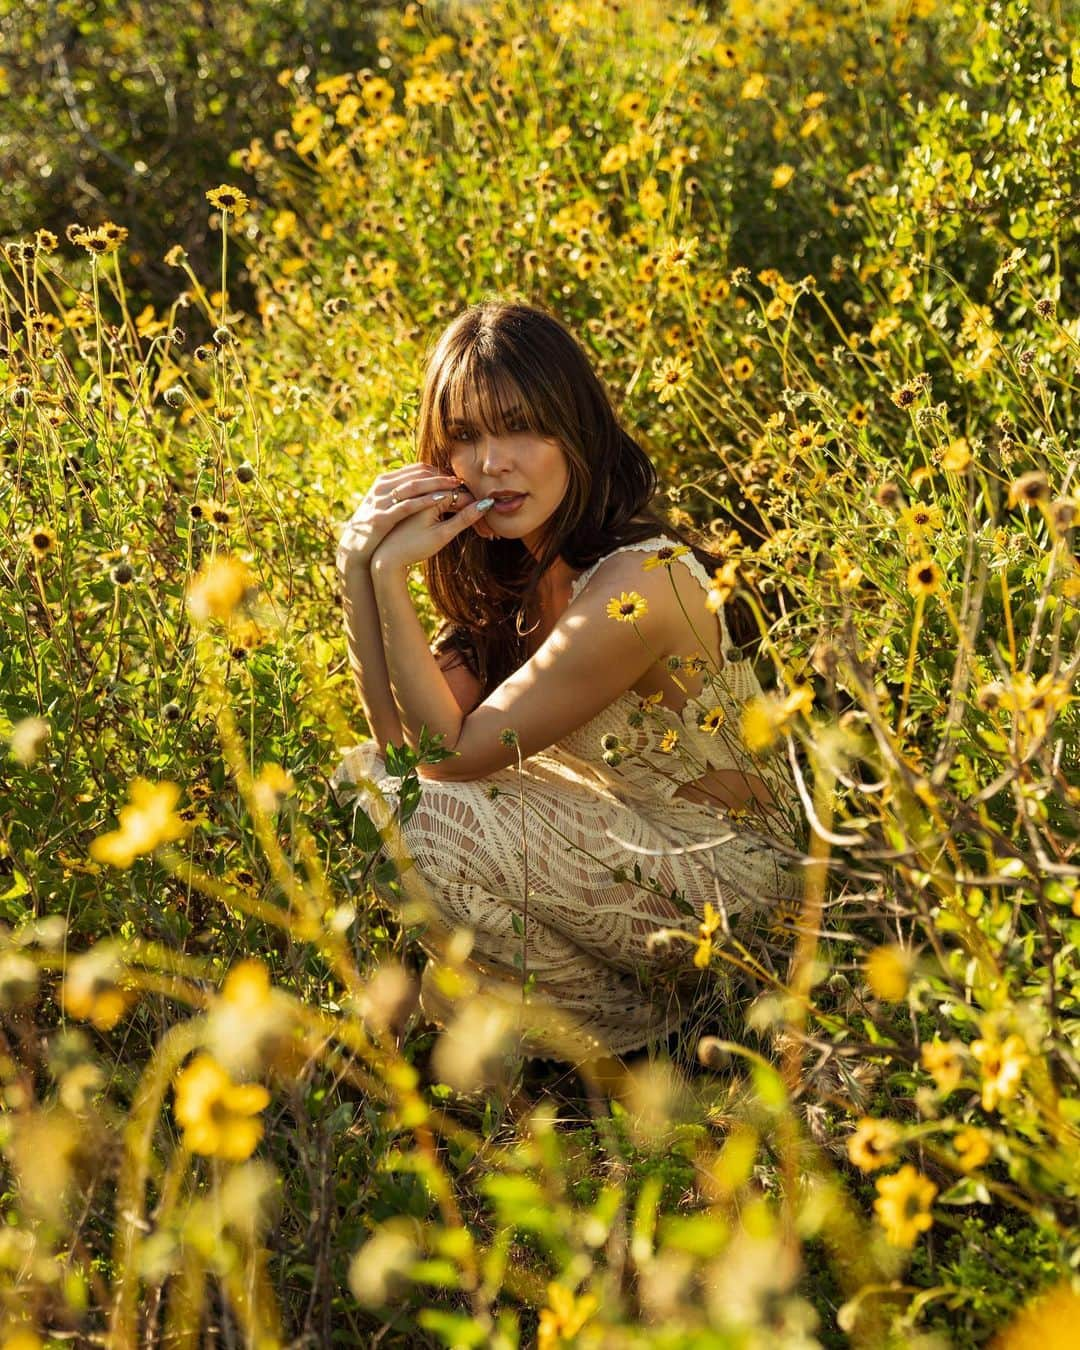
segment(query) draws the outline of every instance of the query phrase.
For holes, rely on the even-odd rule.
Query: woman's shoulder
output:
[[[575,599],[593,578],[639,591],[646,585],[651,574],[657,574],[661,581],[665,571],[678,566],[677,575],[688,570],[705,591],[713,585],[709,573],[690,549],[675,538],[661,533],[656,533],[644,538],[616,546],[579,574],[571,586],[571,600]],[[667,592],[672,589],[669,582]]]

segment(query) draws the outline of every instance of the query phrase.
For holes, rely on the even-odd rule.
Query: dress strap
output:
[[[665,535],[658,535],[620,546],[598,560],[579,575],[571,584],[570,599],[571,604],[603,562],[621,552],[630,551],[657,552],[660,548],[673,546],[678,543]],[[679,555],[677,561],[685,565],[707,593],[712,588],[713,581],[706,569],[690,551]],[[721,634],[721,654],[725,656],[731,645],[722,605],[716,612]]]

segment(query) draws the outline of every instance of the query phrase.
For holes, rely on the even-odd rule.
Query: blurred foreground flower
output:
[[[102,943],[71,960],[68,964],[63,985],[62,998],[65,1015],[90,1022],[99,1030],[106,1031],[115,1026],[131,1002],[132,994],[118,985],[122,966],[118,949],[114,944]]]
[[[130,803],[118,811],[120,829],[100,836],[91,842],[89,849],[92,858],[121,869],[129,868],[136,857],[150,853],[160,845],[180,839],[188,832],[189,826],[173,809],[180,795],[180,787],[170,782],[153,783],[137,777],[130,785]]]
[[[693,958],[694,965],[700,969],[707,968],[711,962],[713,951],[713,936],[719,929],[721,925],[721,916],[707,900],[704,906],[704,915],[698,931],[699,940]]]
[[[962,1042],[956,1040],[945,1042],[936,1039],[923,1045],[921,1051],[921,1066],[933,1077],[936,1086],[942,1094],[947,1095],[956,1089],[959,1084],[963,1071],[963,1059],[964,1047]]]
[[[848,1156],[852,1163],[862,1171],[868,1172],[892,1165],[896,1160],[895,1147],[900,1139],[900,1132],[891,1120],[866,1117],[859,1121],[854,1132],[847,1140]]]
[[[878,946],[867,954],[864,967],[867,981],[875,997],[883,1001],[900,1002],[906,997],[913,968],[913,961],[911,953],[894,944]]]
[[[572,1290],[556,1282],[548,1284],[548,1306],[541,1310],[536,1350],[552,1350],[565,1343],[573,1340],[599,1307],[599,1300],[593,1292],[576,1297]]]
[[[48,722],[38,716],[30,716],[19,720],[13,726],[10,734],[9,753],[22,767],[29,767],[35,763],[50,737],[50,727]]]
[[[176,1120],[184,1128],[184,1145],[193,1152],[239,1162],[248,1158],[262,1137],[264,1123],[257,1116],[269,1103],[270,1093],[260,1084],[235,1084],[222,1066],[209,1054],[201,1054],[179,1073],[174,1083]]]
[[[874,1210],[889,1242],[897,1247],[912,1248],[920,1233],[932,1227],[933,1219],[930,1210],[938,1188],[910,1164],[905,1164],[898,1172],[879,1178],[876,1184],[878,1196],[874,1203]]]
[[[245,563],[233,555],[225,555],[206,560],[187,589],[187,607],[197,623],[206,623],[211,617],[226,622],[255,584],[255,579]]]
[[[991,1343],[991,1350],[1071,1350],[1076,1343],[1077,1327],[1080,1322],[1080,1294],[1064,1281],[1030,1300],[1014,1320]]]
[[[248,959],[235,964],[225,979],[221,993],[213,1002],[207,1018],[207,1043],[217,1061],[230,1072],[241,1073],[259,1069],[284,1049],[294,1023],[292,1008],[287,994],[273,988],[267,967],[260,960]]]
[[[1030,1059],[1024,1040],[1018,1034],[1009,1035],[1002,1043],[995,1036],[977,1040],[971,1046],[972,1054],[979,1063],[982,1071],[982,1090],[981,1097],[983,1109],[987,1111],[995,1110],[1001,1101],[1014,1097],[1019,1089],[1024,1069]]]
[[[976,1127],[965,1127],[953,1137],[953,1146],[957,1154],[961,1169],[965,1172],[975,1171],[983,1165],[991,1155],[991,1145],[986,1133]]]

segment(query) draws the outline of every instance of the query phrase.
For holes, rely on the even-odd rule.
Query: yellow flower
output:
[[[256,959],[246,959],[233,966],[226,977],[219,996],[212,1002],[207,1019],[207,1043],[219,1063],[228,1071],[242,1071],[254,1069],[281,1050],[293,1025],[291,1006],[286,995],[273,987],[266,966]]]
[[[335,115],[335,120],[338,125],[349,127],[353,125],[361,108],[361,100],[356,94],[348,93],[341,101],[337,107]]]
[[[738,582],[738,563],[731,559],[714,572],[712,586],[706,596],[706,608],[712,613],[718,613],[734,591]]]
[[[662,753],[668,754],[673,752],[679,743],[679,733],[673,729],[668,729],[664,734],[659,744],[659,748]]]
[[[993,1350],[1071,1350],[1076,1342],[1077,1325],[1080,1321],[1080,1293],[1076,1292],[1066,1280],[1029,1301],[1009,1325],[999,1332],[993,1343]]]
[[[901,321],[899,317],[894,315],[889,315],[875,322],[870,331],[869,340],[873,346],[881,345],[900,325]]]
[[[984,1131],[974,1127],[966,1127],[953,1137],[953,1146],[958,1156],[961,1168],[965,1172],[972,1172],[981,1167],[991,1155],[990,1143]]]
[[[982,1077],[981,1101],[984,1110],[990,1111],[997,1109],[1000,1102],[1014,1097],[1019,1090],[1024,1070],[1030,1059],[1024,1040],[1014,1033],[1001,1042],[995,1037],[976,1040],[971,1047],[972,1054],[981,1067]]]
[[[667,240],[661,249],[658,261],[658,270],[662,276],[680,272],[685,272],[698,251],[699,241],[695,235]]]
[[[726,720],[726,712],[722,706],[716,705],[706,712],[700,722],[701,728],[710,734],[715,735],[724,724]]]
[[[649,571],[659,567],[670,568],[676,559],[689,553],[689,548],[683,545],[664,546],[657,550],[656,554],[645,560],[643,564],[643,570]]]
[[[620,143],[613,146],[605,153],[600,165],[600,172],[605,173],[612,173],[623,169],[629,161],[629,151],[625,144]]]
[[[941,455],[941,466],[946,472],[955,473],[964,472],[972,462],[972,456],[967,439],[962,437],[951,440]]]
[[[574,27],[581,26],[585,23],[584,17],[578,6],[572,3],[558,3],[553,5],[549,17],[549,24],[553,33],[557,35],[563,35],[569,33]]]
[[[56,536],[51,530],[43,526],[36,526],[27,534],[27,541],[35,558],[42,559],[56,546]]]
[[[647,98],[645,94],[639,91],[630,91],[622,96],[616,106],[618,113],[628,118],[635,119],[644,115],[647,107]]]
[[[899,1002],[906,998],[912,971],[912,958],[910,953],[898,946],[890,944],[875,948],[867,955],[864,967],[868,983],[875,997],[884,1001]]]
[[[121,807],[118,813],[120,828],[94,839],[88,848],[92,858],[121,869],[129,868],[136,857],[150,853],[161,845],[182,838],[188,831],[188,824],[177,815],[173,808],[180,795],[180,789],[176,784],[166,781],[155,783],[137,776],[130,785],[128,805]]]
[[[772,175],[771,186],[775,189],[781,189],[787,186],[795,174],[795,169],[792,165],[784,163],[776,166]]]
[[[649,177],[638,192],[638,202],[644,215],[649,219],[658,219],[664,212],[666,208],[666,198],[658,189],[657,178]]]
[[[820,429],[820,423],[815,421],[798,425],[788,436],[788,442],[794,455],[799,456],[804,456],[814,449],[825,444],[828,438]]]
[[[733,364],[732,371],[734,378],[740,381],[744,381],[750,378],[754,369],[753,363],[749,357],[743,356],[736,359]]]
[[[563,124],[556,128],[548,138],[545,144],[545,148],[552,149],[558,148],[565,144],[570,140],[572,133],[569,125]]]
[[[193,1152],[239,1162],[250,1156],[263,1134],[263,1121],[257,1115],[268,1105],[270,1098],[267,1088],[257,1084],[234,1084],[228,1073],[209,1054],[199,1054],[177,1077],[174,1084],[176,1118],[184,1131],[184,1146]]]
[[[769,302],[764,312],[767,320],[771,321],[775,321],[783,317],[787,309],[787,305],[781,297],[778,296]]]
[[[368,108],[376,112],[383,112],[391,106],[395,97],[395,92],[392,86],[384,79],[380,77],[374,77],[366,82],[361,89],[361,95]]]
[[[244,192],[239,189],[226,184],[221,184],[217,188],[206,191],[205,195],[210,204],[220,210],[238,217],[246,210],[249,204],[249,200]]]
[[[923,1045],[921,1051],[921,1062],[923,1067],[933,1078],[938,1089],[942,1094],[947,1095],[956,1089],[959,1084],[963,1070],[963,1044],[956,1040],[945,1042],[936,1039]]]
[[[775,744],[782,721],[777,715],[775,705],[767,698],[757,697],[748,701],[744,707],[741,720],[742,734],[745,744],[752,753],[759,754],[768,750]]]
[[[99,1030],[106,1031],[115,1026],[131,1003],[133,995],[119,986],[121,966],[117,948],[111,944],[101,944],[69,961],[62,989],[63,1009],[68,1016],[89,1021]]]
[[[763,96],[766,85],[766,80],[764,75],[760,73],[754,73],[745,80],[740,91],[740,97],[745,100],[756,100]]]
[[[695,967],[702,969],[707,968],[711,961],[713,950],[713,936],[720,927],[721,918],[710,902],[705,901],[703,919],[699,926],[699,940],[694,955],[693,960]]]
[[[608,603],[606,612],[609,617],[621,622],[633,622],[646,615],[648,607],[646,600],[635,591],[627,592],[623,591],[618,598],[611,598]]]
[[[656,358],[653,363],[654,374],[650,384],[650,390],[658,395],[659,402],[663,404],[674,398],[677,391],[686,384],[693,370],[692,363],[684,356],[676,355],[670,357]]]
[[[902,509],[899,516],[901,523],[907,528],[919,535],[925,530],[938,531],[943,527],[943,513],[941,508],[937,503],[930,504],[917,503]]]
[[[865,405],[860,402],[856,402],[849,410],[847,415],[850,423],[858,428],[865,427],[869,421],[869,413]]]
[[[894,1123],[886,1119],[863,1117],[847,1140],[847,1150],[850,1161],[862,1171],[869,1172],[891,1165],[897,1160],[894,1150],[900,1139],[900,1132]]]
[[[905,1164],[898,1172],[879,1178],[876,1184],[878,1196],[874,1203],[874,1209],[890,1244],[910,1250],[919,1234],[932,1227],[933,1219],[930,1210],[938,1188],[910,1164]]]
[[[814,694],[812,685],[808,683],[801,683],[795,685],[780,703],[779,710],[780,715],[784,721],[799,714],[808,715],[813,708]]]
[[[940,587],[942,578],[940,570],[932,559],[924,558],[912,563],[907,573],[907,586],[909,593],[915,596],[929,596],[935,593]]]
[[[573,1340],[600,1306],[598,1297],[591,1293],[576,1297],[571,1289],[552,1281],[548,1286],[548,1306],[541,1310],[538,1333],[537,1350],[552,1350]]]
[[[228,620],[254,583],[254,578],[245,564],[233,555],[224,555],[204,562],[188,589],[187,606],[197,622],[204,623],[211,619]]]

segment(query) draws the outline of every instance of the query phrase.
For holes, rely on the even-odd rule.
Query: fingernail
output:
[[[494,498],[489,497],[476,502],[475,504],[478,510],[488,510],[494,503]]]
[[[438,502],[444,499],[448,494],[444,493],[437,493],[432,495],[431,500],[434,502]]]

